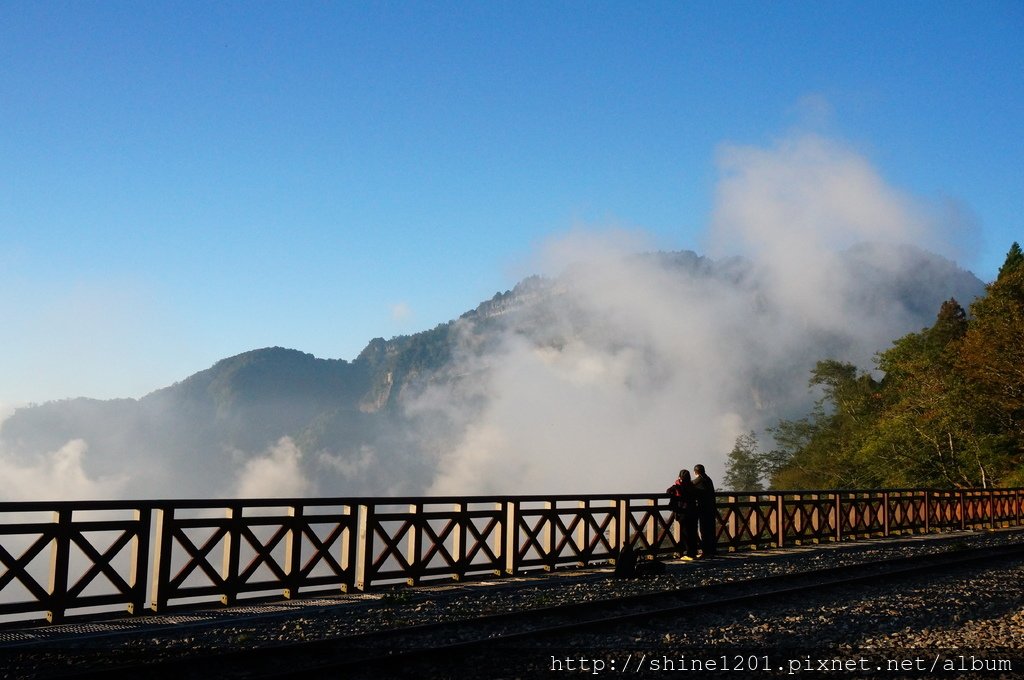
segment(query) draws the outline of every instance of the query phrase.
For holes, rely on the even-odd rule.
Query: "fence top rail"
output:
[[[81,500],[0,501],[0,512],[16,512],[78,510],[128,510],[250,508],[349,506],[454,505],[497,504],[509,502],[529,503],[546,502],[614,502],[622,500],[647,500],[665,497],[665,492],[649,493],[533,495],[447,496],[369,497],[358,496],[346,497],[315,497],[180,499]]]
[[[917,493],[915,494],[932,493],[952,494],[959,493],[1003,493],[1024,492],[1024,487],[990,487],[986,488],[974,487],[955,488],[919,487],[917,488],[842,489],[798,489],[747,491],[743,490],[733,491],[718,491],[717,496],[762,496],[771,497],[814,494],[823,495],[848,494]]]
[[[532,503],[647,501],[661,499],[667,495],[663,492],[647,493],[531,495],[447,496],[271,498],[213,499],[181,499],[0,501],[0,512],[143,510],[300,507],[309,508],[328,506],[356,507],[361,505],[379,507],[407,505],[457,505],[513,503]],[[1015,492],[1024,492],[1024,488],[971,488],[949,489],[927,488],[857,489],[820,489],[757,491],[720,491],[715,494],[719,497],[750,496],[772,499],[789,496],[810,495],[909,493],[919,494],[990,493],[1003,494]]]

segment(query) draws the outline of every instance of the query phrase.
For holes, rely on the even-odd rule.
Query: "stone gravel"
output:
[[[965,652],[979,658],[1001,653],[1020,662],[1013,674],[971,672],[961,677],[1024,677],[1024,568],[1014,562],[1000,562],[989,569],[975,567],[891,586],[844,588],[790,602],[773,601],[742,610],[735,609],[684,620],[653,619],[642,625],[609,633],[594,633],[550,642],[548,646],[530,651],[538,661],[523,677],[550,675],[553,661],[578,652],[609,661],[618,654],[691,655],[704,651],[772,654],[772,673],[776,672],[774,654],[817,661],[819,655],[848,659],[860,654],[903,659],[910,653],[951,656]],[[86,650],[157,657],[211,649],[239,649],[350,634],[615,596],[743,580],[775,574],[869,562],[894,557],[1024,541],[1024,530],[935,535],[812,546],[776,551],[738,552],[710,561],[669,562],[666,575],[624,580],[611,578],[610,567],[438,587],[397,588],[268,617],[241,613],[238,619],[188,626],[160,626],[137,632],[84,637],[52,635],[64,651],[76,646]],[[35,663],[31,672],[20,666],[0,667],[0,677],[46,677],[46,664]],[[496,665],[488,677],[505,677]],[[814,677],[814,670],[800,670],[802,677]]]

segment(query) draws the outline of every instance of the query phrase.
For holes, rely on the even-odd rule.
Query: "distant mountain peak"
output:
[[[559,381],[594,380],[611,371],[621,389],[645,380],[656,386],[673,373],[665,368],[688,350],[655,338],[659,324],[634,329],[630,324],[650,322],[633,314],[673,315],[663,305],[695,295],[702,298],[693,310],[707,310],[707,319],[686,315],[682,325],[698,334],[727,311],[715,303],[719,294],[750,318],[734,318],[719,342],[741,353],[729,380],[748,381],[730,418],[744,413],[766,418],[806,397],[806,364],[848,348],[840,332],[814,330],[814,318],[792,317],[752,261],[737,257],[715,260],[691,251],[639,253],[626,259],[642,271],[651,264],[658,273],[644,285],[680,286],[668,291],[652,291],[659,304],[648,306],[633,294],[613,303],[602,297],[609,289],[581,290],[577,287],[601,283],[601,272],[577,270],[555,277],[531,276],[446,323],[412,335],[372,339],[353,362],[319,358],[297,349],[267,347],[239,353],[138,400],[71,400],[18,410],[0,428],[0,448],[19,460],[35,460],[73,440],[88,442],[84,457],[90,474],[115,474],[129,468],[140,472],[128,495],[222,495],[230,492],[231,481],[254,460],[273,462],[274,446],[288,437],[302,458],[291,462],[324,494],[422,493],[430,487],[442,456],[459,448],[486,461],[481,448],[499,434],[472,421],[495,398],[489,374],[508,358],[506,344],[537,348],[528,365],[536,372],[549,364],[567,373],[533,388],[519,365],[510,369],[519,391],[510,406],[529,413],[534,400],[544,404],[544,392]],[[965,305],[984,291],[983,282],[945,258],[912,248],[862,244],[834,256],[842,277],[858,284],[852,300],[863,316],[896,336],[932,323],[941,302],[954,296]],[[744,336],[777,323],[788,327],[787,344],[771,345],[771,360],[753,361],[766,350],[765,338]],[[550,409],[544,413],[545,428],[559,428],[560,418]],[[581,355],[560,363],[559,355],[569,346]],[[857,347],[869,357],[883,346]],[[566,400],[553,409],[582,407]],[[666,344],[671,356],[657,356]],[[605,403],[602,418],[612,417]]]

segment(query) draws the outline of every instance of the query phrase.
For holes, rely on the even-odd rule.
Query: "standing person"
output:
[[[686,548],[686,552],[683,559],[688,561],[697,558],[698,542],[698,515],[696,491],[688,470],[682,468],[675,483],[667,489],[670,499],[670,506],[673,510],[675,520],[680,523]]]
[[[702,554],[702,558],[711,558],[716,555],[717,545],[717,518],[715,489],[712,479],[708,477],[702,464],[696,464],[693,470],[694,474],[693,485],[697,502],[697,511],[699,523]]]

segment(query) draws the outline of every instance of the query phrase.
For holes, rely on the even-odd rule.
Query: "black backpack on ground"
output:
[[[664,563],[657,559],[658,558],[652,552],[648,559],[641,559],[637,561],[634,572],[636,576],[654,576],[666,574],[666,568]]]
[[[620,549],[615,562],[614,576],[617,578],[632,578],[636,575],[637,557],[631,545],[627,544]]]

